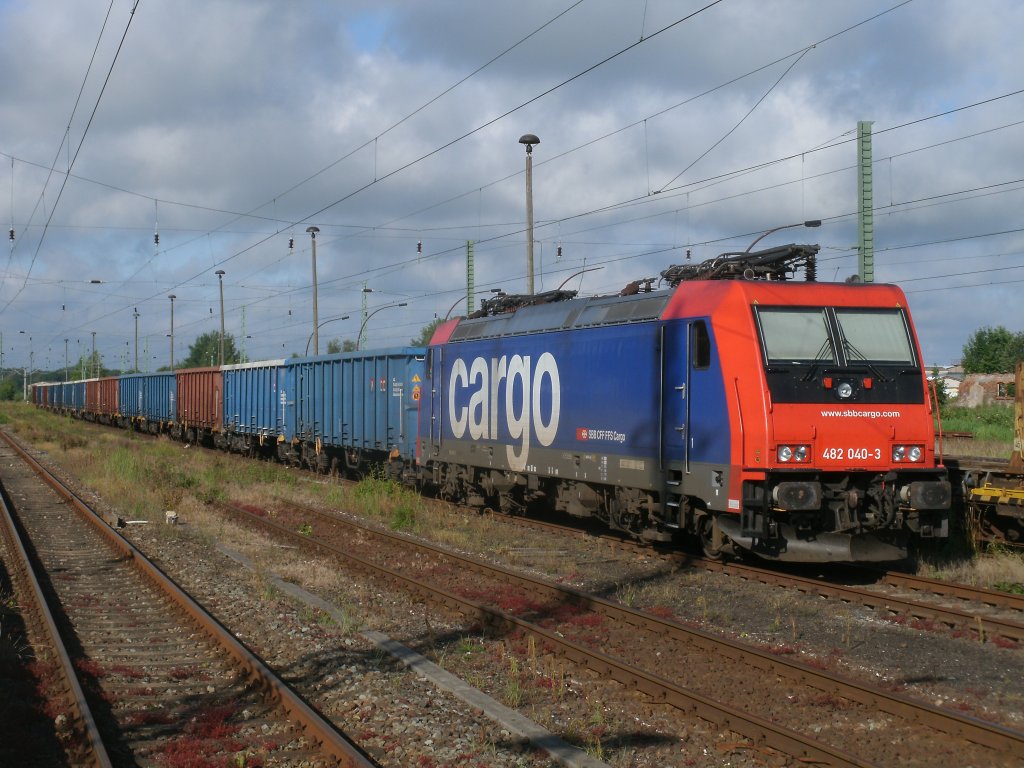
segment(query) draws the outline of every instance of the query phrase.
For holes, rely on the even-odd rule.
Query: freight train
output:
[[[951,490],[946,471],[936,459],[932,408],[919,347],[904,294],[896,285],[816,282],[817,246],[792,245],[755,252],[727,254],[700,264],[685,264],[632,283],[618,295],[580,298],[571,290],[488,299],[477,314],[440,323],[428,345],[34,386],[35,404],[84,418],[157,433],[325,472],[360,472],[377,463],[405,483],[467,505],[516,515],[537,509],[600,520],[609,527],[647,541],[672,542],[689,533],[711,557],[744,552],[779,561],[822,562],[890,561],[905,558],[909,540],[948,536]]]

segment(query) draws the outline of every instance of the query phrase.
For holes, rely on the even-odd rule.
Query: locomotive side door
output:
[[[719,353],[723,342],[712,337],[712,329],[709,319],[693,319],[689,324],[686,410],[688,430],[685,447],[685,486],[687,494],[702,499],[709,510],[724,511],[735,503],[727,498],[730,476],[730,453],[734,430],[742,435],[742,416],[736,426],[730,423],[729,406]]]
[[[693,463],[708,460],[702,449],[707,443],[707,433],[716,421],[713,416],[705,411],[716,399],[707,396],[716,386],[711,367],[711,346],[707,321],[702,319],[666,323],[663,327],[662,348],[662,469],[671,472],[673,480],[682,482],[691,471]]]
[[[692,469],[691,463],[706,458],[700,455],[701,422],[706,423],[706,419],[698,419],[696,425],[691,417],[691,412],[708,406],[709,402],[706,398],[708,386],[708,373],[710,365],[711,349],[710,339],[706,320],[691,320],[687,325],[687,358],[685,400],[686,423],[690,428],[684,442],[684,463],[686,472],[690,473]]]
[[[668,474],[670,485],[678,485],[685,462],[685,448],[687,440],[688,409],[687,405],[688,369],[688,325],[685,321],[671,320],[662,326],[661,363],[662,410],[661,427],[661,469]]]

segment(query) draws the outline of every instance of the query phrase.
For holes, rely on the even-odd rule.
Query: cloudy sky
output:
[[[365,301],[367,344],[374,347],[404,345],[434,318],[465,309],[467,241],[474,241],[476,291],[526,289],[524,133],[541,137],[533,155],[536,290],[571,287],[586,295],[617,292],[629,280],[658,275],[666,266],[743,248],[768,228],[819,218],[823,227],[775,232],[760,243],[820,242],[819,280],[841,280],[857,271],[857,123],[872,122],[876,281],[896,282],[907,292],[928,366],[955,362],[972,331],[987,325],[1024,331],[1024,106],[1023,5],[1017,0],[589,0],[492,2],[185,0],[0,0],[0,215],[16,235],[3,256],[0,314],[4,366],[56,369],[88,352],[93,339],[107,367],[131,368],[137,319],[141,370],[168,364],[172,293],[176,359],[183,359],[198,334],[220,330],[218,270],[222,270],[226,326],[253,360],[305,352],[313,326],[310,226],[316,226],[319,340],[356,338]]]

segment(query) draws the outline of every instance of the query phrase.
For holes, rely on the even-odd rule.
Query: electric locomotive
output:
[[[579,517],[597,517],[610,527],[651,541],[670,541],[683,532],[697,536],[708,556],[744,551],[780,561],[827,562],[883,561],[903,559],[909,537],[947,537],[951,491],[946,472],[936,459],[934,429],[923,364],[904,293],[894,285],[816,282],[814,265],[818,246],[790,245],[751,253],[727,254],[701,264],[677,266],[627,287],[620,295],[582,299],[566,291],[486,300],[480,313],[439,325],[426,351],[424,396],[420,404],[414,476],[448,498],[517,515],[533,504]],[[801,268],[807,280],[792,279]]]

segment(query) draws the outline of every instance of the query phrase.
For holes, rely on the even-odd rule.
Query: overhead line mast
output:
[[[858,274],[861,282],[874,282],[874,240],[873,217],[873,182],[871,121],[858,121],[858,128],[858,245]]]

